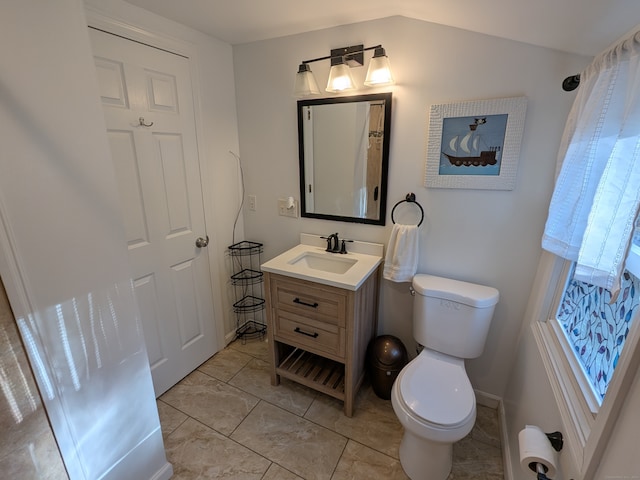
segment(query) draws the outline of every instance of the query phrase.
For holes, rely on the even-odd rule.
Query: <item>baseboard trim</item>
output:
[[[236,337],[236,333],[235,330],[231,332],[229,332],[227,333],[224,338],[225,340],[225,346],[229,345],[230,343],[234,341]]]
[[[476,402],[477,404],[496,410],[503,400],[499,397],[492,394],[486,393],[475,389]]]
[[[505,480],[513,480],[513,467],[511,463],[511,456],[506,419],[506,414],[503,402],[501,400],[498,409],[498,417],[500,425],[501,439],[503,462],[503,472]]]
[[[159,480],[167,480],[172,476],[173,472],[172,465],[167,461],[165,452],[163,439],[160,425],[158,424],[157,428],[124,455],[106,472],[100,476],[100,480],[117,480],[128,478]]]
[[[506,414],[502,398],[491,394],[476,390],[475,392],[477,404],[496,410],[498,417],[499,428],[500,430],[501,446],[504,480],[513,480],[513,469],[511,463],[511,456],[506,419]]]
[[[164,466],[160,469],[152,476],[150,480],[169,480],[173,475],[173,471],[172,464],[168,462],[166,462]]]

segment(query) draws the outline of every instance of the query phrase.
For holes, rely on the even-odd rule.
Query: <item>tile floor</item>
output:
[[[267,342],[258,340],[247,340],[246,344],[236,341],[210,359],[157,400],[168,460],[173,464],[174,479],[303,480],[372,480],[407,479],[398,461],[398,448],[403,429],[395,417],[390,401],[379,399],[368,385],[363,387],[357,397],[354,417],[344,417],[341,402],[285,379],[276,388],[270,385]],[[454,464],[449,479],[491,480],[504,478],[497,416],[494,410],[479,405],[476,425],[470,435],[454,446]]]

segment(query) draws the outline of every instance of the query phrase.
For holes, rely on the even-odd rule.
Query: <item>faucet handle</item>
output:
[[[348,242],[352,243],[353,241],[354,240],[342,239],[341,248],[339,253],[341,254],[345,254],[347,253],[346,246],[346,242]]]
[[[328,242],[327,243],[326,251],[331,251],[332,245],[332,235],[328,235],[330,236],[321,236],[320,238],[324,239]]]

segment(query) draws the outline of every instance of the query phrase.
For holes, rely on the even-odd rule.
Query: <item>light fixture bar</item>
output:
[[[334,66],[343,63],[351,67],[363,66],[364,61],[364,53],[363,45],[353,45],[355,46],[343,47],[331,50],[331,65]]]
[[[382,45],[378,45],[365,48],[362,44],[331,49],[330,55],[302,61],[296,77],[294,93],[298,97],[319,94],[319,89],[309,66],[310,63],[325,60],[331,60],[331,68],[327,85],[326,92],[340,92],[352,90],[356,88],[348,68],[364,65],[364,51],[376,50],[372,59],[371,59],[364,84],[368,86],[377,86],[393,84],[394,82],[389,66],[388,58]]]
[[[344,57],[344,62],[350,66],[362,66],[364,62],[364,52],[377,49],[382,48],[382,45],[378,45],[370,47],[365,47],[361,44],[348,47],[343,47],[331,50],[331,54],[330,55],[302,61],[301,64],[307,64],[330,59],[332,60],[332,65],[337,64],[337,58]],[[354,65],[349,64],[350,61],[355,62]]]
[[[319,57],[314,59],[306,60],[302,61],[301,64],[307,64],[323,60],[331,59],[332,58],[330,54],[329,56]]]

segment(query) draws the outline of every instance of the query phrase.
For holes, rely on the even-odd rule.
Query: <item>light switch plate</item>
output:
[[[255,195],[249,195],[248,198],[248,209],[251,211],[256,211],[257,207],[257,199]]]
[[[293,205],[291,208],[287,208],[287,198],[279,198],[278,201],[278,211],[279,215],[284,216],[296,218],[298,217],[298,201],[294,199]]]

